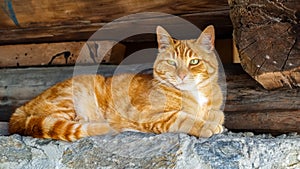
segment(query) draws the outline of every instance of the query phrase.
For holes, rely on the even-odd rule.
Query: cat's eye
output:
[[[196,65],[200,63],[200,60],[198,59],[191,59],[190,61],[190,65]]]
[[[167,60],[167,63],[173,66],[176,66],[176,62],[172,60]]]

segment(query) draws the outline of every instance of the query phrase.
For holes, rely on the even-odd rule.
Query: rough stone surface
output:
[[[203,138],[199,139],[185,134],[174,134],[170,133],[158,135],[130,132],[126,132],[121,134],[113,136],[109,135],[86,138],[80,140],[72,143],[52,140],[38,139],[16,135],[8,136],[0,136],[0,169],[30,169],[61,168],[65,169],[72,168],[171,168],[181,169],[183,168],[220,169],[257,168],[268,169],[283,169],[290,168],[296,169],[300,168],[300,137],[296,135],[284,135],[277,137],[273,137],[269,135],[260,135],[256,136],[251,133],[235,133],[227,132],[223,134],[216,135],[208,139]]]

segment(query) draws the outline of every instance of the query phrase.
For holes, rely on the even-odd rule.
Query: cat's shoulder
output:
[[[148,74],[132,73],[124,73],[116,75],[115,75],[110,78],[114,78],[123,79],[138,80],[151,80],[153,79],[153,75],[152,74]]]

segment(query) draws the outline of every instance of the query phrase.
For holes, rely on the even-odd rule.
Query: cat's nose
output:
[[[178,75],[181,80],[182,80],[188,75],[186,73],[180,72]]]

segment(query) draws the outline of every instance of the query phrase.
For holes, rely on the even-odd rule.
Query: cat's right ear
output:
[[[215,34],[214,26],[212,25],[208,26],[203,30],[203,31],[200,36],[196,41],[196,42],[206,50],[209,52],[213,51],[214,48]]]
[[[159,52],[163,52],[164,51],[169,47],[172,45],[173,45],[173,40],[172,38],[166,30],[160,26],[159,27],[158,25],[156,30],[157,36],[158,48]]]

